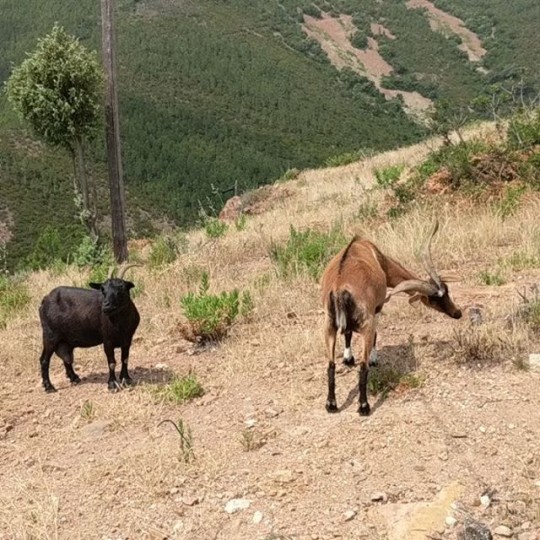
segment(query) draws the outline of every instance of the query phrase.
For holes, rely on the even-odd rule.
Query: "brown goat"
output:
[[[370,409],[367,398],[367,385],[369,360],[375,363],[376,325],[376,316],[392,295],[404,292],[411,296],[409,303],[420,300],[427,306],[456,319],[460,318],[462,314],[450,298],[447,285],[436,272],[431,259],[430,248],[432,239],[439,227],[436,221],[422,252],[423,262],[430,280],[421,280],[395,260],[385,255],[370,241],[356,237],[330,261],[321,279],[322,299],[326,314],[325,329],[325,340],[328,358],[328,395],[326,406],[327,412],[337,412],[335,393],[335,353],[336,337],[338,330],[345,336],[345,350],[343,362],[351,368],[356,363],[351,352],[351,341],[353,332],[359,333],[362,344],[362,356],[360,360],[359,381],[359,413],[364,416],[369,415]],[[388,294],[387,287],[394,289]]]

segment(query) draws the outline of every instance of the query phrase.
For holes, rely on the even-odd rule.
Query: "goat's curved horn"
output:
[[[437,273],[434,266],[431,255],[431,243],[434,236],[438,230],[439,226],[439,221],[436,219],[433,227],[425,243],[421,256],[424,267],[428,274],[431,278],[437,285],[439,289],[442,289],[442,284],[441,279]]]
[[[117,279],[123,279],[123,277],[127,271],[129,269],[135,267],[140,267],[141,265],[142,264],[134,263],[133,264],[129,264],[121,268],[121,269],[117,277],[119,278]]]
[[[115,265],[111,265],[113,266],[110,266],[108,274],[107,279],[112,279],[116,268]]]
[[[425,296],[430,296],[438,293],[439,289],[428,282],[420,280],[413,279],[411,280],[406,280],[400,283],[389,293],[387,295],[385,302],[388,302],[392,296],[404,292],[408,292],[413,291],[417,293],[421,294]]]

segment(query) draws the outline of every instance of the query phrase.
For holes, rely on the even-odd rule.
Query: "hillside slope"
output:
[[[330,540],[336,538],[456,540],[459,526],[471,516],[492,528],[506,526],[514,537],[536,539],[540,535],[538,373],[522,369],[529,352],[538,352],[538,337],[513,323],[520,293],[528,293],[540,277],[538,252],[540,198],[532,191],[506,218],[491,204],[476,206],[441,196],[389,221],[384,218],[386,191],[369,189],[376,184],[376,170],[420,164],[437,142],[430,141],[338,168],[306,171],[285,186],[288,194],[259,215],[248,217],[242,231],[231,227],[222,238],[209,239],[204,230],[190,232],[183,254],[173,263],[156,268],[150,262],[151,243],[133,245],[145,267],[132,270],[142,322],[132,349],[131,370],[139,385],[112,395],[106,389],[107,366],[101,349],[77,351],[76,366],[84,382],[70,388],[58,359],[53,359],[52,379],[59,393],[46,396],[39,383],[40,334],[36,306],[54,284],[86,283],[89,274],[70,267],[62,276],[47,271],[30,274],[25,283],[31,301],[11,317],[0,333],[0,536],[1,540],[104,539]],[[356,412],[357,371],[339,366],[337,380],[339,414],[330,415],[325,412],[326,366],[318,285],[306,272],[283,278],[270,254],[276,245],[283,245],[291,236],[291,226],[323,232],[340,228],[346,241],[355,232],[362,232],[407,266],[423,274],[415,255],[436,213],[442,226],[432,248],[437,269],[457,271],[462,281],[450,285],[453,298],[466,314],[459,322],[397,298],[385,306],[379,322],[380,367],[369,370],[375,389],[392,373],[398,373],[400,385],[388,395],[371,396],[372,415],[361,419]],[[202,271],[209,272],[211,291],[250,290],[255,308],[249,319],[242,319],[221,344],[200,349],[182,340],[179,330],[181,295],[198,289]],[[185,404],[159,400],[159,389],[190,373],[200,381],[206,394]],[[183,423],[192,430],[194,461],[184,464],[179,435],[165,419]],[[513,260],[504,286],[480,284],[479,273]],[[229,500],[243,498],[249,507],[229,515],[224,509]],[[470,322],[470,307],[480,308],[484,323],[475,327]],[[484,141],[493,137],[493,129],[484,127],[477,133]],[[448,515],[456,515],[457,527],[444,524]],[[487,494],[490,504],[480,507],[480,496]]]
[[[470,101],[488,83],[512,77],[523,67],[536,76],[537,44],[534,21],[540,20],[533,1],[517,0],[510,11],[501,0],[491,3],[485,12],[464,2],[437,3],[438,7],[460,17],[468,33],[462,35],[432,27],[429,13],[402,0],[363,2],[361,8],[351,0],[319,3],[320,10],[306,0],[276,2],[239,0],[165,1],[126,0],[118,4],[118,26],[120,94],[126,180],[133,206],[146,211],[143,221],[136,211],[132,217],[134,235],[151,231],[148,213],[173,220],[182,225],[193,224],[202,206],[211,213],[233,192],[242,192],[280,177],[287,169],[319,166],[332,157],[362,149],[387,149],[419,140],[424,131],[397,96],[415,95],[421,109],[432,100]],[[0,43],[0,83],[8,77],[12,63],[18,64],[57,20],[81,38],[85,44],[96,49],[99,44],[99,4],[85,0],[67,7],[65,2],[52,0],[44,12],[39,1],[16,2],[1,0]],[[13,155],[9,141],[26,138],[4,99],[0,97],[0,155],[12,163],[9,174],[0,168],[0,203],[9,208],[17,227],[7,254],[14,261],[30,251],[47,220],[32,215],[34,208],[21,202],[19,189],[11,186],[24,178],[37,208],[49,208],[48,187],[38,187],[50,183],[48,172],[30,181],[21,162],[35,160],[33,155]],[[337,69],[318,42],[307,34],[304,26],[309,17],[317,19],[323,17],[349,17],[351,24],[339,55],[351,50],[360,55],[374,45],[388,69],[384,77],[372,78],[367,68],[349,69],[347,61]],[[70,240],[69,250],[76,244],[69,190],[60,198],[68,202],[64,208],[56,208],[52,223]],[[474,63],[461,48],[475,30],[487,54]],[[33,164],[35,170],[68,171],[71,166],[60,153]],[[103,141],[95,143],[96,175],[103,176]],[[70,186],[63,172],[54,172],[58,185]],[[494,30],[487,36],[487,20]],[[36,227],[25,226],[35,219]]]

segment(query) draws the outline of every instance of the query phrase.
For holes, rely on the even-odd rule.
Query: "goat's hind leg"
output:
[[[352,353],[351,345],[352,339],[352,331],[346,331],[344,335],[345,335],[345,348],[343,358],[343,364],[349,367],[355,367],[355,359]]]
[[[328,317],[326,322],[325,337],[326,349],[329,360],[327,372],[328,378],[328,395],[326,403],[326,409],[330,414],[338,411],[335,394],[335,350],[337,329],[329,317]]]
[[[52,356],[54,352],[54,345],[44,342],[43,346],[43,350],[40,357],[40,366],[41,370],[42,382],[44,388],[47,393],[51,393],[56,392],[56,388],[52,384],[50,380],[49,373],[50,361]]]
[[[73,348],[65,343],[60,343],[57,347],[55,351],[58,356],[63,360],[66,375],[72,384],[79,384],[81,380],[74,370],[73,365],[74,359],[73,352]]]
[[[361,334],[363,347],[362,354],[362,359],[360,364],[359,377],[359,407],[358,411],[361,416],[368,416],[370,412],[370,408],[367,397],[367,386],[369,367],[369,361],[375,337],[375,329],[373,323],[367,323]]]

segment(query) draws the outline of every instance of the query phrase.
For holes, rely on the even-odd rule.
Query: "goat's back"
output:
[[[386,294],[386,274],[380,263],[385,258],[375,245],[368,240],[355,238],[347,247],[342,249],[329,263],[326,268],[321,281],[323,302],[326,306],[331,293],[335,295],[347,290],[356,299],[363,299],[365,303],[375,306],[383,305]]]

